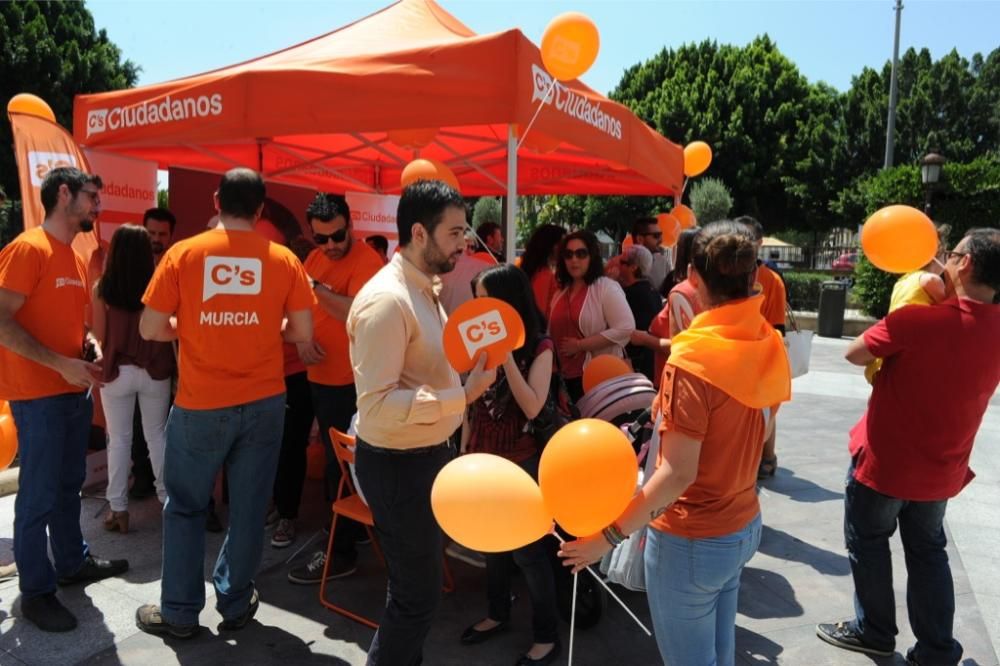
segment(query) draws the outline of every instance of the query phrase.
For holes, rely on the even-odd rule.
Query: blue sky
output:
[[[650,57],[663,48],[708,38],[724,43],[744,44],[765,31],[811,81],[822,80],[843,91],[864,66],[880,67],[892,56],[893,0],[743,0],[717,1],[615,0],[566,2],[561,0],[438,0],[442,6],[480,34],[518,27],[537,44],[549,20],[563,11],[581,11],[593,18],[601,32],[601,52],[593,68],[582,79],[602,93],[612,90],[627,67]],[[87,2],[98,28],[104,28],[126,57],[141,65],[140,84],[154,83],[209,70],[261,55],[321,34],[380,9],[391,2],[342,0],[265,2],[252,0],[184,0],[171,2],[147,0],[91,0]],[[935,60],[955,48],[968,59],[977,51],[986,54],[1000,45],[1000,0],[905,0],[901,36],[901,53],[909,46],[929,48]]]

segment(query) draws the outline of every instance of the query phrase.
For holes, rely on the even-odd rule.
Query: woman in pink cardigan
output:
[[[614,280],[604,277],[603,263],[595,235],[588,231],[579,231],[566,235],[560,242],[556,276],[560,289],[553,298],[549,311],[549,334],[556,343],[561,372],[571,396],[575,402],[583,395],[582,377],[585,366],[592,357],[604,354],[625,358],[624,348],[635,328],[635,322],[621,286]]]

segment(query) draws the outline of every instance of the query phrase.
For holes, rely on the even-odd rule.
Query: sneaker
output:
[[[288,574],[288,580],[292,583],[305,585],[318,584],[323,580],[323,571],[326,560],[325,551],[316,551],[308,563],[291,570]],[[347,576],[353,574],[356,570],[356,562],[335,554],[325,580],[330,580]]]
[[[218,625],[217,629],[219,632],[226,631],[235,631],[243,629],[255,615],[259,607],[259,595],[257,589],[254,587],[248,607],[240,616],[230,619],[225,619]]]
[[[215,510],[211,509],[206,513],[206,531],[213,533],[221,533],[224,529],[222,523]]]
[[[354,541],[356,545],[366,546],[371,544],[372,540],[366,530]]]
[[[67,632],[77,628],[77,619],[58,599],[54,593],[49,593],[21,600],[21,613],[24,618],[30,621],[43,631],[50,632]]]
[[[289,546],[294,540],[296,535],[296,531],[293,520],[281,518],[278,522],[271,539],[271,545],[276,548],[284,548]]]
[[[58,577],[59,586],[67,586],[82,583],[88,583],[119,575],[127,571],[129,567],[128,561],[123,559],[117,560],[107,560],[88,555],[77,572],[69,576]]]
[[[267,515],[265,522],[265,527],[268,528],[274,527],[278,523],[281,518],[280,514],[276,509],[272,509]]]
[[[136,626],[141,630],[152,635],[167,636],[184,639],[192,638],[199,632],[200,626],[196,624],[186,625],[171,624],[164,620],[159,605],[149,604],[138,608],[136,612]]]
[[[822,640],[837,647],[848,650],[876,656],[888,657],[894,655],[894,649],[880,649],[864,642],[859,633],[855,630],[850,622],[841,622],[834,624],[817,624],[816,629],[816,634]]]
[[[478,568],[486,568],[486,563],[485,555],[467,548],[453,541],[444,551],[448,556]]]

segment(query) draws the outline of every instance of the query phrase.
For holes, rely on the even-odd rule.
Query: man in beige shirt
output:
[[[442,283],[438,276],[453,270],[465,247],[465,203],[458,192],[441,181],[420,181],[404,190],[397,211],[400,252],[355,296],[347,321],[351,360],[358,394],[356,473],[373,515],[376,531],[388,565],[389,577],[386,609],[368,653],[368,665],[410,666],[421,663],[423,644],[439,604],[443,577],[442,567],[443,535],[431,511],[430,490],[439,470],[455,456],[454,436],[459,429],[467,405],[475,401],[495,380],[496,371],[484,371],[485,354],[462,385],[459,375],[446,361],[442,342],[443,330],[447,317],[438,299]]]

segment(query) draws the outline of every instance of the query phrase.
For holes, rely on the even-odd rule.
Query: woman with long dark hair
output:
[[[560,241],[567,233],[564,228],[551,224],[545,224],[536,229],[527,242],[520,266],[529,279],[539,311],[547,318],[552,301],[559,288],[555,275],[556,266],[558,261],[558,250]]]
[[[549,317],[549,332],[556,344],[561,370],[571,397],[577,402],[583,394],[582,378],[585,365],[595,356],[605,354],[625,358],[624,348],[635,329],[635,321],[621,286],[614,280],[604,276],[604,268],[596,236],[588,231],[576,231],[565,236],[560,242],[556,276],[560,290],[553,299]]]
[[[127,533],[129,528],[128,485],[135,403],[138,397],[144,436],[148,445],[158,498],[164,502],[165,492],[162,476],[165,445],[165,431],[175,359],[171,343],[146,341],[140,336],[138,327],[143,308],[141,298],[154,272],[154,258],[151,240],[145,228],[129,224],[118,228],[112,236],[104,274],[95,286],[93,304],[94,334],[104,350],[101,397],[109,438],[107,499],[111,508],[104,522],[105,529]]]
[[[741,571],[759,546],[762,528],[756,485],[758,463],[778,405],[790,398],[790,371],[782,337],[761,315],[761,296],[752,296],[757,255],[753,240],[743,225],[727,221],[708,224],[694,240],[689,278],[707,309],[674,339],[656,403],[662,420],[656,470],[619,518],[600,533],[563,545],[561,553],[576,571],[598,560],[628,535],[648,525],[644,555],[648,599],[660,654],[666,664],[733,664],[735,660],[735,624]]]
[[[511,305],[520,315],[525,327],[525,345],[508,356],[499,370],[496,381],[470,408],[468,417],[463,427],[463,451],[499,455],[519,465],[537,481],[540,448],[533,434],[525,431],[529,421],[539,414],[548,398],[553,372],[553,341],[545,336],[541,317],[526,275],[516,267],[503,264],[484,270],[472,283],[475,296],[497,298]],[[490,553],[486,555],[489,606],[487,617],[467,628],[460,638],[464,644],[481,643],[507,627],[511,608],[510,586],[511,560],[519,566],[525,578],[532,604],[534,644],[516,663],[522,666],[553,663],[561,651],[557,630],[555,583],[545,539],[553,538],[548,536],[509,553]]]

